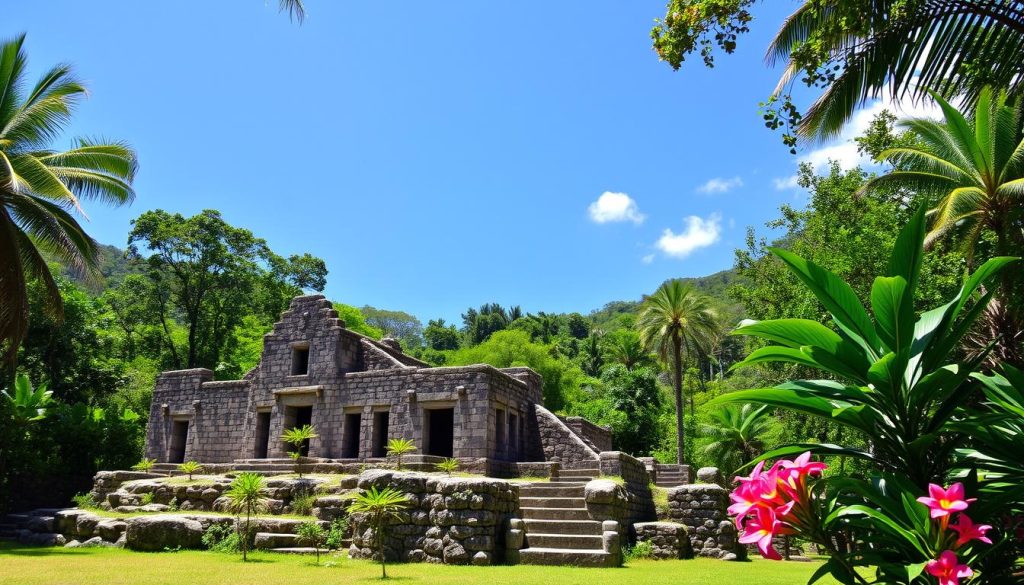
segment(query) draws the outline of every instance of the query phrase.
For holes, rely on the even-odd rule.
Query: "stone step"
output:
[[[521,497],[527,497],[531,498],[538,497],[584,497],[584,485],[534,485],[536,486],[521,487],[519,491]]]
[[[565,534],[599,536],[603,533],[601,522],[589,520],[540,519],[524,519],[527,534]]]
[[[527,508],[547,508],[582,509],[586,509],[586,500],[582,497],[520,497],[520,506]]]
[[[529,520],[533,519],[542,520],[590,520],[589,514],[585,508],[573,508],[569,509],[561,508],[534,508],[524,507],[520,509],[523,519]]]
[[[583,567],[611,567],[616,565],[616,556],[601,550],[594,550],[584,549],[580,550],[570,549],[528,548],[519,551],[519,560],[520,564],[544,565],[559,565]]]
[[[549,480],[553,483],[568,483],[584,485],[591,480],[596,478],[596,476],[560,476],[558,477],[554,477]]]
[[[529,547],[557,549],[598,550],[602,550],[602,535],[596,535],[548,534],[543,533],[528,533],[526,536],[526,542]]]
[[[254,548],[259,549],[275,549],[296,547],[299,543],[299,538],[296,534],[282,533],[258,532],[255,535]]]
[[[582,468],[578,469],[560,469],[558,476],[565,476],[588,477],[591,478],[598,477],[600,474],[600,470],[595,468]]]

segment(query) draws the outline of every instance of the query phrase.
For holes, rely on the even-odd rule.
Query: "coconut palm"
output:
[[[304,21],[306,14],[305,8],[303,0],[279,0],[279,11],[283,12],[287,11],[290,19],[297,21],[300,25]]]
[[[709,344],[719,326],[717,314],[707,297],[698,293],[679,279],[665,281],[651,296],[645,298],[637,324],[642,343],[650,350],[656,351],[662,361],[668,364],[672,369],[676,413],[677,435],[677,463],[683,464],[685,434],[683,420],[683,407],[682,383],[684,358],[705,355]]]
[[[620,330],[609,334],[604,338],[603,349],[610,362],[618,363],[624,366],[630,371],[642,366],[653,364],[651,356],[638,334],[631,330]]]
[[[237,475],[223,495],[228,498],[230,510],[238,516],[245,515],[245,523],[242,525],[240,518],[236,519],[236,528],[239,538],[239,543],[243,556],[243,561],[247,561],[247,553],[252,532],[251,517],[267,509],[268,498],[263,495],[264,479],[261,475],[250,472],[244,472]]]
[[[1021,104],[1008,101],[1006,96],[985,87],[972,115],[966,116],[937,94],[933,94],[946,120],[912,119],[902,122],[902,126],[918,135],[918,144],[883,151],[880,156],[897,166],[893,170],[868,182],[865,188],[904,188],[933,193],[939,202],[929,213],[932,219],[925,245],[930,245],[940,238],[955,237],[965,250],[969,266],[973,268],[976,248],[988,231],[994,239],[993,256],[1017,255],[1024,244],[1022,233],[1024,226],[1024,134]],[[999,302],[989,304],[987,315],[980,325],[995,332],[1000,340],[992,357],[996,360],[1020,362],[1019,346],[1022,341],[1020,311],[1012,311],[1014,287],[1021,282],[1011,271],[1003,271]],[[992,336],[980,344],[985,347]]]
[[[46,263],[47,256],[73,268],[87,272],[96,270],[97,244],[84,231],[74,214],[83,215],[82,200],[95,200],[121,206],[134,200],[134,192],[131,185],[137,168],[135,153],[123,143],[81,138],[75,140],[72,148],[63,152],[51,149],[50,145],[70,121],[75,106],[86,94],[86,88],[74,75],[70,67],[63,64],[52,67],[26,92],[26,57],[22,49],[25,36],[21,35],[0,45],[0,299],[0,358],[12,362],[28,328],[29,309],[26,286],[29,280],[37,279],[43,284],[48,308],[57,318],[61,318],[63,307],[59,291]]]
[[[749,403],[740,406],[729,406],[710,411],[711,423],[699,426],[702,435],[713,440],[704,447],[705,452],[715,461],[727,476],[731,475],[745,463],[752,461],[763,453],[765,445],[763,439],[771,424],[768,405],[757,406]]]
[[[384,533],[386,522],[389,518],[396,518],[401,510],[408,505],[408,499],[400,492],[389,486],[380,491],[374,486],[369,489],[358,494],[355,499],[348,507],[349,514],[365,514],[373,531],[374,538],[382,568],[382,579],[386,579],[385,550],[385,537]]]

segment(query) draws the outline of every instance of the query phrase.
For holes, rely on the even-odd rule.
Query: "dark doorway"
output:
[[[344,417],[344,423],[342,450],[342,458],[358,458],[360,453],[361,417],[361,413],[347,413]]]
[[[449,408],[426,410],[426,427],[425,431],[426,443],[425,454],[444,457],[453,457],[454,423],[454,408]]]
[[[509,414],[509,443],[508,452],[509,458],[513,461],[519,461],[519,430],[518,417],[514,414]]]
[[[188,420],[174,420],[172,426],[171,440],[168,458],[168,463],[184,463],[188,436],[189,424]]]
[[[287,407],[285,419],[285,429],[298,428],[311,424],[312,420],[312,406],[299,406],[295,407]],[[304,457],[309,455],[310,440],[306,440],[299,448],[300,455]],[[286,443],[284,448],[289,451],[295,447],[293,445]]]
[[[387,457],[387,443],[389,419],[389,411],[380,411],[373,414],[373,429],[372,452],[372,457]]]
[[[507,444],[506,435],[506,417],[504,409],[496,409],[495,414],[496,431],[495,436],[496,443],[495,450],[497,458],[504,458],[506,451]]]
[[[271,412],[257,412],[255,435],[255,450],[254,457],[258,459],[264,459],[268,457],[270,430]]]

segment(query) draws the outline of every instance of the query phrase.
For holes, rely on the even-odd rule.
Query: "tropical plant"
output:
[[[782,319],[743,323],[733,334],[754,336],[776,344],[755,350],[734,368],[770,363],[791,363],[827,372],[834,380],[796,380],[775,387],[733,392],[715,399],[711,404],[756,402],[803,413],[836,422],[873,438],[870,451],[825,444],[799,444],[774,450],[763,457],[781,457],[808,450],[820,455],[844,455],[868,460],[884,471],[904,474],[922,491],[930,483],[943,480],[949,469],[949,454],[955,443],[943,439],[954,433],[951,426],[956,409],[968,401],[971,376],[981,362],[982,355],[962,364],[952,361],[957,346],[992,298],[993,290],[974,298],[975,292],[1017,258],[1004,257],[992,258],[966,279],[959,293],[950,302],[917,316],[914,309],[914,298],[918,285],[925,233],[924,209],[918,211],[897,238],[886,275],[876,278],[870,296],[873,321],[850,287],[834,274],[783,249],[771,250],[814,294],[831,315],[838,332],[812,320]]]
[[[715,409],[710,412],[711,423],[698,426],[701,435],[712,440],[703,449],[712,458],[727,476],[731,476],[744,464],[754,460],[764,452],[764,436],[769,431],[772,420],[770,416],[771,411],[768,405],[757,406],[749,403],[741,406],[728,406]]]
[[[417,450],[415,444],[410,440],[402,438],[396,438],[388,441],[387,446],[387,455],[396,457],[396,468],[401,471],[402,468],[402,456],[413,452]]]
[[[293,446],[293,450],[288,453],[295,463],[296,467],[296,472],[300,478],[302,477],[301,460],[305,453],[308,453],[309,443],[312,439],[318,438],[315,428],[311,425],[307,424],[300,427],[296,427],[286,430],[281,437],[283,441]]]
[[[906,189],[938,197],[938,205],[928,213],[934,218],[925,243],[956,234],[965,251],[969,266],[973,266],[976,248],[987,231],[994,237],[993,253],[997,256],[1006,256],[1024,247],[1024,132],[1021,104],[1009,102],[1005,93],[996,93],[988,86],[981,91],[973,116],[965,116],[939,95],[932,94],[944,113],[945,122],[928,119],[910,119],[901,124],[919,137],[915,144],[884,150],[879,157],[894,163],[895,169],[868,182],[864,189]],[[1012,298],[1015,287],[1022,280],[1010,271],[1003,271],[999,303],[992,303],[987,319],[1005,325],[993,328],[1000,337],[991,362],[1010,361],[1019,364],[1024,363],[1020,347],[1024,340],[1024,333],[1017,304],[1021,299]],[[997,309],[1005,314],[999,318],[991,313]]]
[[[306,17],[306,12],[304,4],[304,0],[278,0],[279,10],[281,12],[287,11],[290,19],[297,21],[301,25]]]
[[[43,420],[47,415],[48,410],[55,404],[46,382],[42,383],[35,389],[26,374],[18,374],[15,379],[13,395],[6,390],[0,391],[0,395],[3,396],[12,415],[13,421],[17,426],[25,426],[32,422]]]
[[[326,548],[334,550],[340,549],[344,540],[349,533],[349,520],[347,515],[331,520],[327,537],[325,543]]]
[[[66,64],[50,68],[26,93],[26,57],[23,51],[24,34],[0,45],[0,299],[0,360],[13,362],[19,345],[27,333],[29,313],[27,286],[28,280],[37,279],[45,288],[49,310],[58,318],[63,314],[61,295],[47,265],[46,255],[71,268],[92,271],[96,270],[97,244],[84,231],[72,213],[83,214],[82,200],[97,200],[117,206],[131,202],[135,195],[131,185],[137,168],[135,154],[126,144],[79,138],[72,149],[61,152],[48,149],[51,143],[69,123],[77,102],[86,96],[87,90]]]
[[[320,558],[320,549],[324,547],[327,539],[328,533],[321,525],[319,520],[309,520],[299,525],[295,531],[299,541],[315,549],[316,559],[316,564],[319,564]]]
[[[650,350],[656,351],[662,361],[668,364],[672,372],[676,414],[677,448],[677,463],[683,464],[685,435],[683,420],[684,403],[682,390],[683,362],[686,357],[694,357],[705,354],[710,341],[719,325],[716,311],[712,307],[707,297],[701,295],[678,278],[664,282],[651,296],[645,298],[637,324],[642,344]]]
[[[623,329],[607,334],[604,338],[602,346],[608,361],[623,365],[628,370],[633,370],[639,367],[652,364],[653,362],[650,352],[646,349],[640,337],[635,331],[628,329]]]
[[[408,504],[408,500],[405,495],[390,486],[380,490],[374,485],[369,490],[361,491],[347,509],[350,514],[361,514],[365,515],[372,529],[382,569],[382,579],[386,579],[385,527],[388,519],[397,519],[400,513]]]
[[[144,458],[132,466],[133,470],[144,472],[150,472],[154,467],[156,463],[155,459]]]
[[[182,463],[178,465],[178,470],[182,473],[187,474],[189,482],[193,479],[193,474],[197,473],[202,470],[202,465],[195,461],[188,461]]]
[[[787,62],[769,107],[782,97],[782,107],[765,112],[768,127],[788,126],[787,144],[795,144],[796,134],[811,137],[834,137],[858,108],[879,97],[925,99],[928,88],[950,95],[960,95],[968,106],[977,101],[985,84],[1008,88],[1017,95],[1024,87],[1017,65],[1024,60],[1024,5],[1015,0],[805,0],[783,23],[767,51],[767,63]],[[669,0],[665,18],[657,22],[651,35],[660,58],[678,69],[685,57],[698,50],[708,66],[713,66],[715,46],[727,53],[735,51],[738,36],[748,32],[753,16],[749,10],[759,0]],[[795,80],[824,91],[802,116],[790,98]]]
[[[453,473],[459,469],[460,463],[458,459],[452,458],[446,458],[435,465],[438,471],[445,472],[450,477]]]
[[[316,494],[307,489],[296,489],[292,496],[291,507],[293,513],[299,515],[310,515],[314,506],[316,498]]]
[[[236,476],[232,482],[224,492],[224,496],[228,499],[230,509],[236,516],[235,526],[239,541],[239,547],[242,551],[243,561],[247,561],[247,555],[252,535],[252,516],[260,513],[267,509],[268,498],[263,495],[264,479],[261,475],[250,472],[242,472]],[[245,521],[243,525],[240,517],[245,514]]]

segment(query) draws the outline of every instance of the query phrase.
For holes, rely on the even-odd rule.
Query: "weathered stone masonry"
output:
[[[337,460],[362,461],[384,457],[387,439],[401,437],[414,441],[420,454],[502,462],[557,461],[564,464],[597,459],[597,451],[611,447],[609,431],[578,418],[564,422],[542,408],[542,378],[527,368],[497,369],[487,365],[434,368],[402,353],[394,340],[375,341],[350,331],[322,295],[296,297],[266,339],[260,364],[238,381],[213,381],[212,371],[201,369],[165,372],[157,379],[147,434],[146,456],[161,462],[194,460],[210,464],[285,457],[290,448],[279,439],[285,429],[312,423],[320,435],[307,446],[307,457]]]

